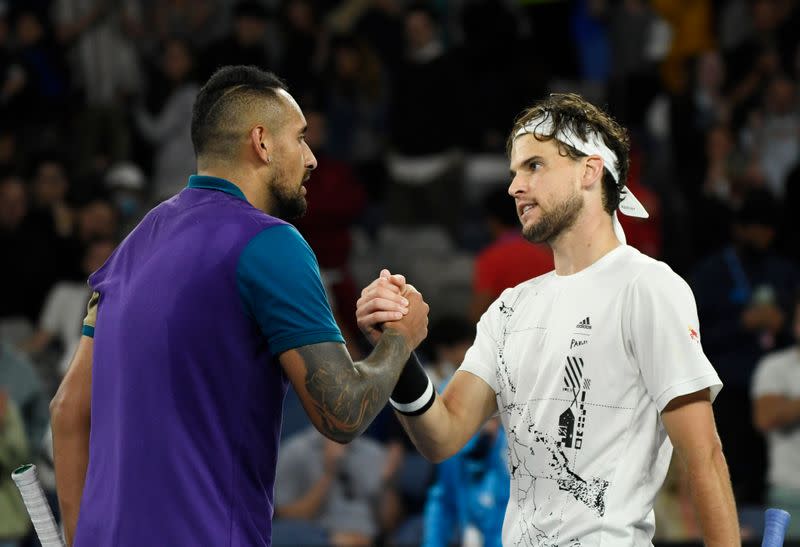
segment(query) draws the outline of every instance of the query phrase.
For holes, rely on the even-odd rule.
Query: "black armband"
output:
[[[405,415],[414,416],[422,414],[430,408],[436,397],[436,390],[413,351],[402,371],[390,398],[391,405],[399,412]]]

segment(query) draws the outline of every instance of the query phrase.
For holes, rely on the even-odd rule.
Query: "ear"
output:
[[[254,152],[265,164],[269,164],[271,161],[272,149],[272,144],[268,130],[263,126],[258,125],[252,128],[250,132],[250,139],[252,148]]]
[[[603,159],[597,155],[591,155],[586,158],[583,174],[581,181],[581,186],[584,188],[588,188],[599,182],[601,183],[604,171]]]

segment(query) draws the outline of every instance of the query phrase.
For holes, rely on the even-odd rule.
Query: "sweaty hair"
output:
[[[210,156],[221,158],[229,157],[233,146],[243,135],[239,132],[243,116],[255,109],[264,107],[263,101],[276,104],[278,99],[277,90],[287,90],[285,83],[274,74],[252,66],[224,66],[216,71],[199,91],[193,107],[191,126],[191,138],[197,158]]]
[[[630,145],[627,133],[612,117],[577,94],[553,94],[524,111],[516,120],[507,142],[507,153],[510,154],[517,131],[533,120],[542,117],[548,117],[553,123],[552,131],[546,134],[533,134],[538,141],[552,141],[562,128],[568,128],[585,141],[589,132],[595,132],[602,136],[604,143],[616,154],[619,179],[617,182],[605,167],[602,181],[603,189],[603,207],[610,214],[617,209],[622,197],[621,193],[626,181],[629,167],[629,155]],[[576,160],[587,155],[557,140],[560,155]]]

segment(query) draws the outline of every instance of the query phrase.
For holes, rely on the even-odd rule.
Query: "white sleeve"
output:
[[[759,362],[754,373],[752,382],[751,393],[753,399],[767,395],[787,395],[788,392],[786,380],[781,373],[781,362],[773,356],[767,356]]]
[[[40,329],[49,333],[55,335],[60,333],[60,325],[63,312],[64,292],[63,285],[59,283],[54,286],[49,292],[44,304],[41,314],[39,324]]]
[[[497,377],[497,342],[500,338],[501,321],[499,307],[503,298],[509,291],[505,291],[489,308],[482,316],[478,323],[474,342],[467,352],[463,362],[458,370],[469,372],[477,376],[486,382],[495,393],[499,392]]]
[[[631,348],[646,387],[660,412],[674,398],[710,387],[712,402],[723,385],[702,349],[696,303],[688,284],[663,263],[654,263],[637,278],[630,292],[628,329]]]

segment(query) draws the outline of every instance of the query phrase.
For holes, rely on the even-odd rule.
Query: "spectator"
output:
[[[0,1],[0,117],[8,124],[12,120],[15,127],[20,123],[21,106],[24,99],[23,93],[27,82],[27,77],[24,69],[18,57],[12,50],[11,43],[12,43],[9,25],[9,7],[7,1]]]
[[[35,324],[43,301],[50,287],[64,270],[59,249],[56,245],[59,240],[51,236],[51,232],[39,229],[29,223],[28,202],[24,181],[20,178],[12,175],[0,178],[0,255],[4,266],[0,272],[0,318],[6,319],[15,318]]]
[[[355,25],[357,35],[363,37],[375,49],[383,64],[389,72],[394,72],[402,63],[404,50],[403,45],[404,38],[403,33],[403,4],[398,0],[371,0]]]
[[[121,236],[126,236],[140,221],[146,211],[145,206],[147,202],[146,195],[146,181],[144,173],[136,164],[123,162],[112,166],[107,172],[104,178],[105,186],[115,207],[119,214],[119,222],[121,229]]]
[[[284,12],[285,20],[283,24],[284,32],[283,42],[284,50],[281,73],[287,82],[294,96],[298,97],[299,102],[303,103],[305,98],[314,87],[319,71],[321,36],[323,32],[314,4],[308,0],[289,0],[285,5]]]
[[[142,87],[142,74],[135,48],[130,35],[140,18],[140,0],[122,0],[115,2],[100,0],[54,0],[53,5],[53,22],[59,43],[68,52],[72,78],[79,91],[83,107],[76,111],[76,128],[77,144],[76,165],[81,176],[101,171],[112,163],[127,158],[130,146],[130,137],[123,104]]]
[[[668,26],[662,28],[668,53],[660,68],[664,85],[672,92],[684,86],[687,78],[685,73],[686,67],[686,60],[712,47],[715,42],[713,34],[713,20],[714,0],[652,0],[649,2],[665,21]]]
[[[0,547],[21,547],[21,543],[30,530],[31,526],[26,510],[11,476],[12,471],[28,459],[28,450],[24,427],[15,404],[10,398],[6,390],[0,384]]]
[[[751,406],[750,395],[751,375],[759,359],[767,352],[784,346],[790,339],[786,318],[789,312],[786,308],[800,280],[796,266],[772,251],[778,217],[778,205],[768,192],[764,189],[751,191],[744,197],[743,204],[735,213],[732,244],[703,260],[695,270],[692,282],[701,323],[704,327],[701,337],[704,350],[726,386],[715,402],[718,432],[724,446],[736,446],[727,455],[734,492],[739,503],[761,503],[764,459],[763,441],[753,428],[749,410]]]
[[[25,120],[26,125],[36,122],[42,123],[62,118],[69,92],[69,82],[65,63],[58,45],[38,14],[31,10],[25,10],[18,14],[16,21],[16,34],[19,46],[18,51],[19,60],[25,73],[25,86],[23,90],[24,102],[20,105],[25,111]]]
[[[659,89],[658,62],[666,56],[669,46],[669,26],[645,0],[624,0],[611,9],[609,31],[612,54],[612,71],[609,90],[609,100],[615,113],[626,124],[635,128],[643,125],[645,113]]]
[[[460,66],[468,66],[474,71],[471,83],[462,90],[465,104],[482,105],[470,113],[470,131],[464,138],[464,145],[475,152],[504,153],[506,125],[529,100],[532,95],[528,86],[518,80],[520,69],[515,55],[508,52],[521,49],[517,30],[519,21],[506,2],[491,0],[473,0],[465,3],[459,17],[465,38],[458,51]],[[515,85],[502,90],[502,100],[498,100],[496,81],[515,80]],[[496,39],[502,35],[503,40]]]
[[[75,211],[70,237],[67,242],[68,248],[68,254],[63,263],[68,266],[67,273],[61,275],[55,281],[67,280],[85,282],[85,265],[83,261],[87,248],[94,242],[98,240],[117,240],[119,233],[119,225],[118,214],[112,203],[104,195],[97,193],[93,193]]]
[[[331,52],[325,88],[325,107],[329,122],[328,126],[330,135],[328,150],[333,157],[359,165],[380,161],[385,150],[385,136],[389,100],[386,78],[379,60],[372,50],[360,39],[349,36],[338,36],[332,40],[330,48]]]
[[[407,11],[405,21],[406,41],[408,48],[407,59],[396,75],[390,119],[393,151],[389,158],[389,166],[392,182],[387,196],[390,222],[402,225],[425,224],[440,224],[447,228],[454,241],[458,241],[461,215],[461,154],[456,148],[461,137],[458,99],[460,95],[451,91],[461,88],[454,60],[445,48],[434,12],[418,4]]]
[[[220,8],[221,1],[215,0],[166,0],[152,3],[152,19],[154,24],[155,36],[156,41],[160,43],[173,36],[183,36],[190,40],[193,49],[200,49],[208,46],[210,42],[220,38],[219,33],[225,26],[219,24],[223,15]]]
[[[793,516],[786,538],[800,541],[800,520],[793,517],[800,514],[800,418],[800,298],[796,298],[794,304],[793,325],[794,345],[768,354],[760,361],[754,374],[752,389],[753,407],[753,419],[757,428],[766,435],[768,443],[768,486],[767,501],[770,506],[785,509]]]
[[[5,389],[19,411],[27,436],[27,445],[30,449],[31,455],[35,455],[38,451],[49,422],[49,402],[54,389],[45,391],[44,387],[32,363],[27,359],[25,355],[18,352],[9,344],[0,342],[0,388]]]
[[[31,174],[31,207],[26,221],[28,229],[40,230],[43,235],[50,239],[63,239],[70,235],[72,216],[72,212],[67,203],[67,195],[70,185],[65,164],[61,160],[54,157],[43,156],[35,164]]]
[[[277,519],[303,519],[309,526],[322,528],[326,533],[331,545],[345,547],[368,546],[377,533],[377,526],[373,510],[374,503],[380,491],[380,469],[376,463],[382,461],[385,455],[384,448],[367,437],[358,437],[346,446],[326,439],[313,428],[309,427],[288,440],[280,449],[276,474],[275,502]],[[280,543],[278,538],[273,537],[275,544]]]
[[[755,107],[760,96],[767,83],[781,71],[781,56],[777,39],[780,16],[775,0],[755,0],[748,3],[749,13],[748,21],[752,24],[753,32],[748,38],[725,53],[725,63],[728,68],[726,86],[730,100],[731,112],[731,120],[734,127],[740,127],[744,122],[748,113]]]
[[[167,199],[181,190],[185,185],[186,178],[196,171],[195,156],[190,134],[193,104],[198,91],[193,75],[194,58],[188,43],[180,39],[173,38],[165,41],[161,63],[161,70],[168,85],[167,100],[157,115],[151,115],[142,108],[137,109],[135,118],[137,127],[142,136],[155,148],[155,161],[153,177],[153,195],[157,201]]]
[[[483,204],[487,227],[492,237],[493,242],[479,253],[476,259],[473,283],[473,294],[470,306],[470,317],[475,323],[501,292],[553,269],[553,260],[552,253],[548,246],[530,243],[522,237],[520,222],[513,201],[509,199],[507,190],[504,186],[488,192],[484,199]]]
[[[729,243],[734,209],[741,204],[745,181],[736,171],[737,156],[733,136],[727,126],[719,125],[711,128],[705,136],[705,174],[699,171],[693,170],[696,178],[687,194],[692,230],[692,254],[695,259],[707,256],[717,251]]]
[[[783,197],[785,193],[786,178],[790,170],[800,159],[800,116],[796,94],[796,87],[793,81],[784,77],[779,77],[772,80],[767,86],[763,109],[752,113],[748,127],[744,135],[747,150],[757,158],[764,171],[768,188],[776,197]]]
[[[715,127],[725,125],[729,118],[727,101],[723,90],[726,69],[723,58],[718,51],[710,50],[701,54],[692,60],[694,69],[684,92],[675,96],[671,105],[671,143],[674,150],[674,157],[684,192],[688,197],[696,191],[696,174],[703,170],[703,151],[707,133]]]
[[[506,506],[508,502],[510,484],[506,453],[507,449],[506,437],[498,418],[493,418],[485,424],[481,432],[471,439],[460,452],[437,466],[437,480],[429,491],[425,509],[425,521],[423,547],[437,547],[450,544],[454,538],[458,544],[465,546],[502,547],[501,537]]]
[[[45,302],[43,311],[37,329],[31,337],[22,344],[21,349],[35,357],[56,341],[60,348],[60,356],[57,360],[57,375],[55,380],[60,379],[66,371],[71,358],[74,353],[81,336],[82,323],[91,292],[84,281],[59,281],[51,290]],[[116,244],[111,240],[98,239],[90,243],[86,248],[81,265],[84,279],[102,266],[114,250]]]
[[[270,15],[263,3],[257,0],[241,0],[234,5],[233,12],[233,30],[229,35],[214,43],[205,51],[202,57],[205,61],[200,80],[205,80],[217,69],[226,65],[251,65],[266,70],[273,66],[272,54],[267,49],[266,39],[267,27]]]

